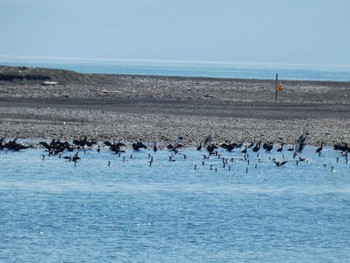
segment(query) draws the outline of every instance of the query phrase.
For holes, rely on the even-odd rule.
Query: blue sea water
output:
[[[307,161],[297,163],[290,152],[254,153],[250,152],[247,161],[239,150],[230,153],[220,150],[220,154],[230,160],[224,169],[222,159],[214,157],[204,160],[202,155],[208,153],[189,149],[183,150],[169,162],[171,152],[163,150],[156,153],[146,150],[139,152],[128,151],[120,156],[105,150],[98,154],[95,150],[79,153],[82,159],[76,164],[57,157],[47,157],[42,161],[43,150],[26,150],[18,152],[0,152],[0,262],[346,262],[350,257],[350,165],[340,153],[329,148],[324,149],[321,156],[316,155],[314,147],[307,147],[302,155]],[[0,64],[19,66],[29,66],[67,69],[85,73],[139,74],[144,75],[272,79],[279,73],[280,79],[350,81],[350,68],[229,64],[225,63],[196,63],[106,60],[102,61],[70,60],[7,60],[0,57]],[[270,160],[274,156],[279,161],[289,160],[284,166],[278,167]],[[154,161],[150,167],[149,154],[153,155]]]
[[[315,152],[315,147],[306,147],[301,155],[307,160],[297,163],[289,151],[277,152],[274,148],[270,154],[261,150],[258,154],[248,150],[248,156],[244,156],[239,149],[229,152],[219,149],[219,155],[204,159],[205,150],[183,149],[171,158],[172,152],[163,149],[155,153],[149,150],[134,151],[128,150],[119,156],[104,148],[99,154],[96,149],[78,153],[81,158],[76,164],[55,156],[48,157],[44,150],[30,149],[17,152],[0,151],[0,262],[350,262],[350,165],[340,152],[325,146],[320,157]],[[272,158],[289,161],[279,168],[272,162]],[[223,166],[222,158],[228,158],[227,165]],[[154,159],[150,167],[150,154]]]
[[[230,78],[257,79],[275,79],[276,73],[278,73],[280,79],[293,80],[315,80],[338,81],[350,81],[350,66],[331,66],[303,65],[269,64],[247,63],[200,62],[172,61],[134,60],[117,60],[109,59],[101,60],[69,58],[8,58],[0,56],[0,65],[39,67],[55,68],[71,70],[82,73],[126,74],[145,75],[170,76],[201,77]]]

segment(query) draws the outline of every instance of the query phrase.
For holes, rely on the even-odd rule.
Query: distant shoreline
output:
[[[244,63],[187,61],[127,60],[100,59],[94,60],[75,58],[68,58],[64,59],[54,58],[36,58],[8,59],[0,57],[0,64],[17,67],[25,66],[30,67],[56,69],[60,68],[77,72],[84,74],[107,74],[153,76],[163,76],[165,77],[174,76],[206,78],[243,79],[256,79],[265,80],[274,79],[276,73],[280,74],[281,78],[288,80],[315,81],[325,81],[350,82],[350,67],[339,65],[308,65],[265,63]]]
[[[197,77],[178,77],[102,74],[84,74],[63,70],[21,67],[0,67],[0,136],[5,137],[71,139],[86,136],[99,140],[132,140],[156,141],[164,145],[175,140],[179,136],[183,137],[183,145],[196,147],[211,130],[215,142],[250,142],[260,140],[268,142],[293,144],[304,130],[308,130],[310,134],[309,144],[318,145],[322,142],[330,146],[336,142],[350,142],[350,82],[318,81],[279,81],[283,88],[278,94],[278,102],[274,101],[275,80],[205,78]],[[56,85],[41,85],[45,80],[58,83]],[[1,76],[15,76],[6,80]]]

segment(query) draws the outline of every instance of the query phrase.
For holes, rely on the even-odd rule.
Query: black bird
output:
[[[243,141],[235,146],[237,147],[235,148],[241,148],[243,145],[244,144]]]
[[[113,144],[108,141],[105,141],[104,143],[106,146],[111,147]]]
[[[200,144],[197,148],[197,149],[199,152],[202,148],[202,144],[200,142]]]
[[[213,144],[209,144],[206,148],[210,155],[212,154],[215,149],[217,149],[217,146]]]
[[[258,152],[260,150],[261,142],[260,140],[257,144],[256,142],[256,144],[253,148],[253,150],[252,148],[253,152]]]
[[[142,148],[147,149],[147,146],[140,141],[136,142],[138,143],[134,143],[133,142],[132,147],[134,151],[138,151]]]
[[[267,152],[271,152],[271,151],[273,148],[273,144],[271,143],[265,143],[263,146],[263,147],[266,151]]]
[[[299,137],[297,141],[297,145],[295,149],[296,152],[301,152],[306,144],[307,136],[310,134],[307,132],[303,132],[303,134]]]
[[[66,159],[70,161],[76,162],[81,159],[79,156],[64,156],[63,159]]]
[[[230,152],[236,148],[237,147],[237,143],[232,143],[230,144],[229,144],[226,150]]]
[[[46,142],[43,141],[38,143],[43,146],[45,148],[49,150],[51,150],[51,146]]]
[[[294,151],[295,150],[294,146],[290,145],[289,146],[287,150],[288,151]]]
[[[177,152],[179,148],[181,148],[184,146],[181,144],[181,140],[183,139],[181,136],[177,138],[174,144],[175,145],[169,144],[167,145],[166,148],[175,152]]]
[[[273,148],[273,145],[272,144],[268,146],[266,150],[266,152],[269,152],[270,153]]]
[[[77,153],[73,156],[64,156],[63,159],[68,159],[66,160],[72,161],[76,163],[77,161],[81,159],[78,155],[78,152],[75,152]]]
[[[343,142],[342,143],[338,143],[334,144],[334,150],[339,150],[346,153],[349,152],[350,152],[350,147],[347,143]]]
[[[20,143],[17,143],[17,138],[16,138],[11,141],[11,140],[7,143],[5,143],[2,147],[2,149],[5,148],[9,150],[15,151],[19,151],[20,150],[29,148],[29,146],[24,145]]]
[[[110,150],[117,154],[121,152],[125,152],[124,147],[126,147],[126,145],[125,144],[120,142],[116,143],[113,140],[113,143],[108,142],[110,141],[105,141],[104,144],[109,147]]]
[[[284,161],[280,162],[275,160],[277,159],[273,158],[272,161],[273,162],[277,165],[276,166],[280,167],[281,166],[282,166],[288,162],[289,161]]]
[[[169,144],[165,147],[169,150],[171,150],[175,147],[171,144]]]
[[[321,142],[321,146],[320,147],[316,149],[316,153],[321,153],[321,152],[323,148],[323,142]]]
[[[78,155],[77,157],[77,153],[75,156],[73,156],[71,160],[74,162],[76,162],[81,159]]]
[[[219,146],[222,148],[226,150],[227,150],[227,149],[229,146],[229,144],[225,143],[223,143]]]
[[[281,143],[280,147],[277,149],[277,152],[281,152],[283,149],[284,143]]]
[[[91,147],[95,144],[97,143],[93,140],[89,141],[85,135],[83,139],[75,139],[73,140],[73,144],[79,147],[83,147],[88,146],[86,147]]]

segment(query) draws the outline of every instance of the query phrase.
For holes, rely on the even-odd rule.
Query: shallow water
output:
[[[222,159],[212,155],[209,159],[203,159],[204,150],[200,152],[193,149],[183,149],[169,161],[170,151],[163,150],[156,152],[145,150],[138,152],[128,150],[120,156],[105,150],[98,153],[94,150],[79,153],[81,159],[76,164],[55,156],[42,159],[42,154],[47,155],[46,151],[32,149],[19,152],[0,151],[0,262],[231,262],[235,261],[286,262],[316,262],[325,261],[346,262],[350,257],[350,166],[340,152],[324,147],[321,156],[316,155],[314,147],[307,147],[301,156],[308,159],[297,164],[291,153],[286,150],[281,153],[260,151],[258,155],[248,150],[249,157],[245,159],[239,149],[229,153],[220,149],[218,153],[229,160],[224,169]],[[270,159],[275,157],[278,161],[289,160],[283,167],[277,167]],[[150,167],[149,153],[154,161]]]

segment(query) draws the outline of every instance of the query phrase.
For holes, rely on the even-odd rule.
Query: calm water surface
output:
[[[346,81],[350,81],[350,68],[345,66],[326,66],[304,65],[264,64],[250,63],[252,64],[236,63],[204,62],[168,61],[136,60],[93,60],[72,58],[58,59],[20,58],[8,58],[0,56],[0,65],[38,67],[57,68],[71,70],[82,73],[124,74],[141,75],[174,76],[197,77],[232,78],[255,79],[274,79],[278,72],[280,79],[299,80],[309,80]]]
[[[340,153],[329,148],[323,149],[321,156],[316,155],[314,147],[307,147],[301,155],[308,160],[297,164],[289,151],[267,153],[260,151],[259,155],[248,151],[249,156],[246,161],[239,149],[229,153],[219,149],[219,154],[229,159],[224,169],[222,159],[215,156],[204,160],[203,155],[207,152],[193,149],[182,150],[169,161],[170,152],[163,150],[155,153],[147,150],[136,152],[129,150],[120,156],[105,150],[98,153],[94,150],[79,153],[81,159],[76,165],[62,158],[48,156],[42,161],[43,150],[26,150],[19,152],[0,152],[0,262],[309,262],[350,262],[350,165]],[[278,160],[290,160],[283,167],[277,167],[270,159],[274,157]],[[149,165],[149,153],[154,157],[153,165]]]

